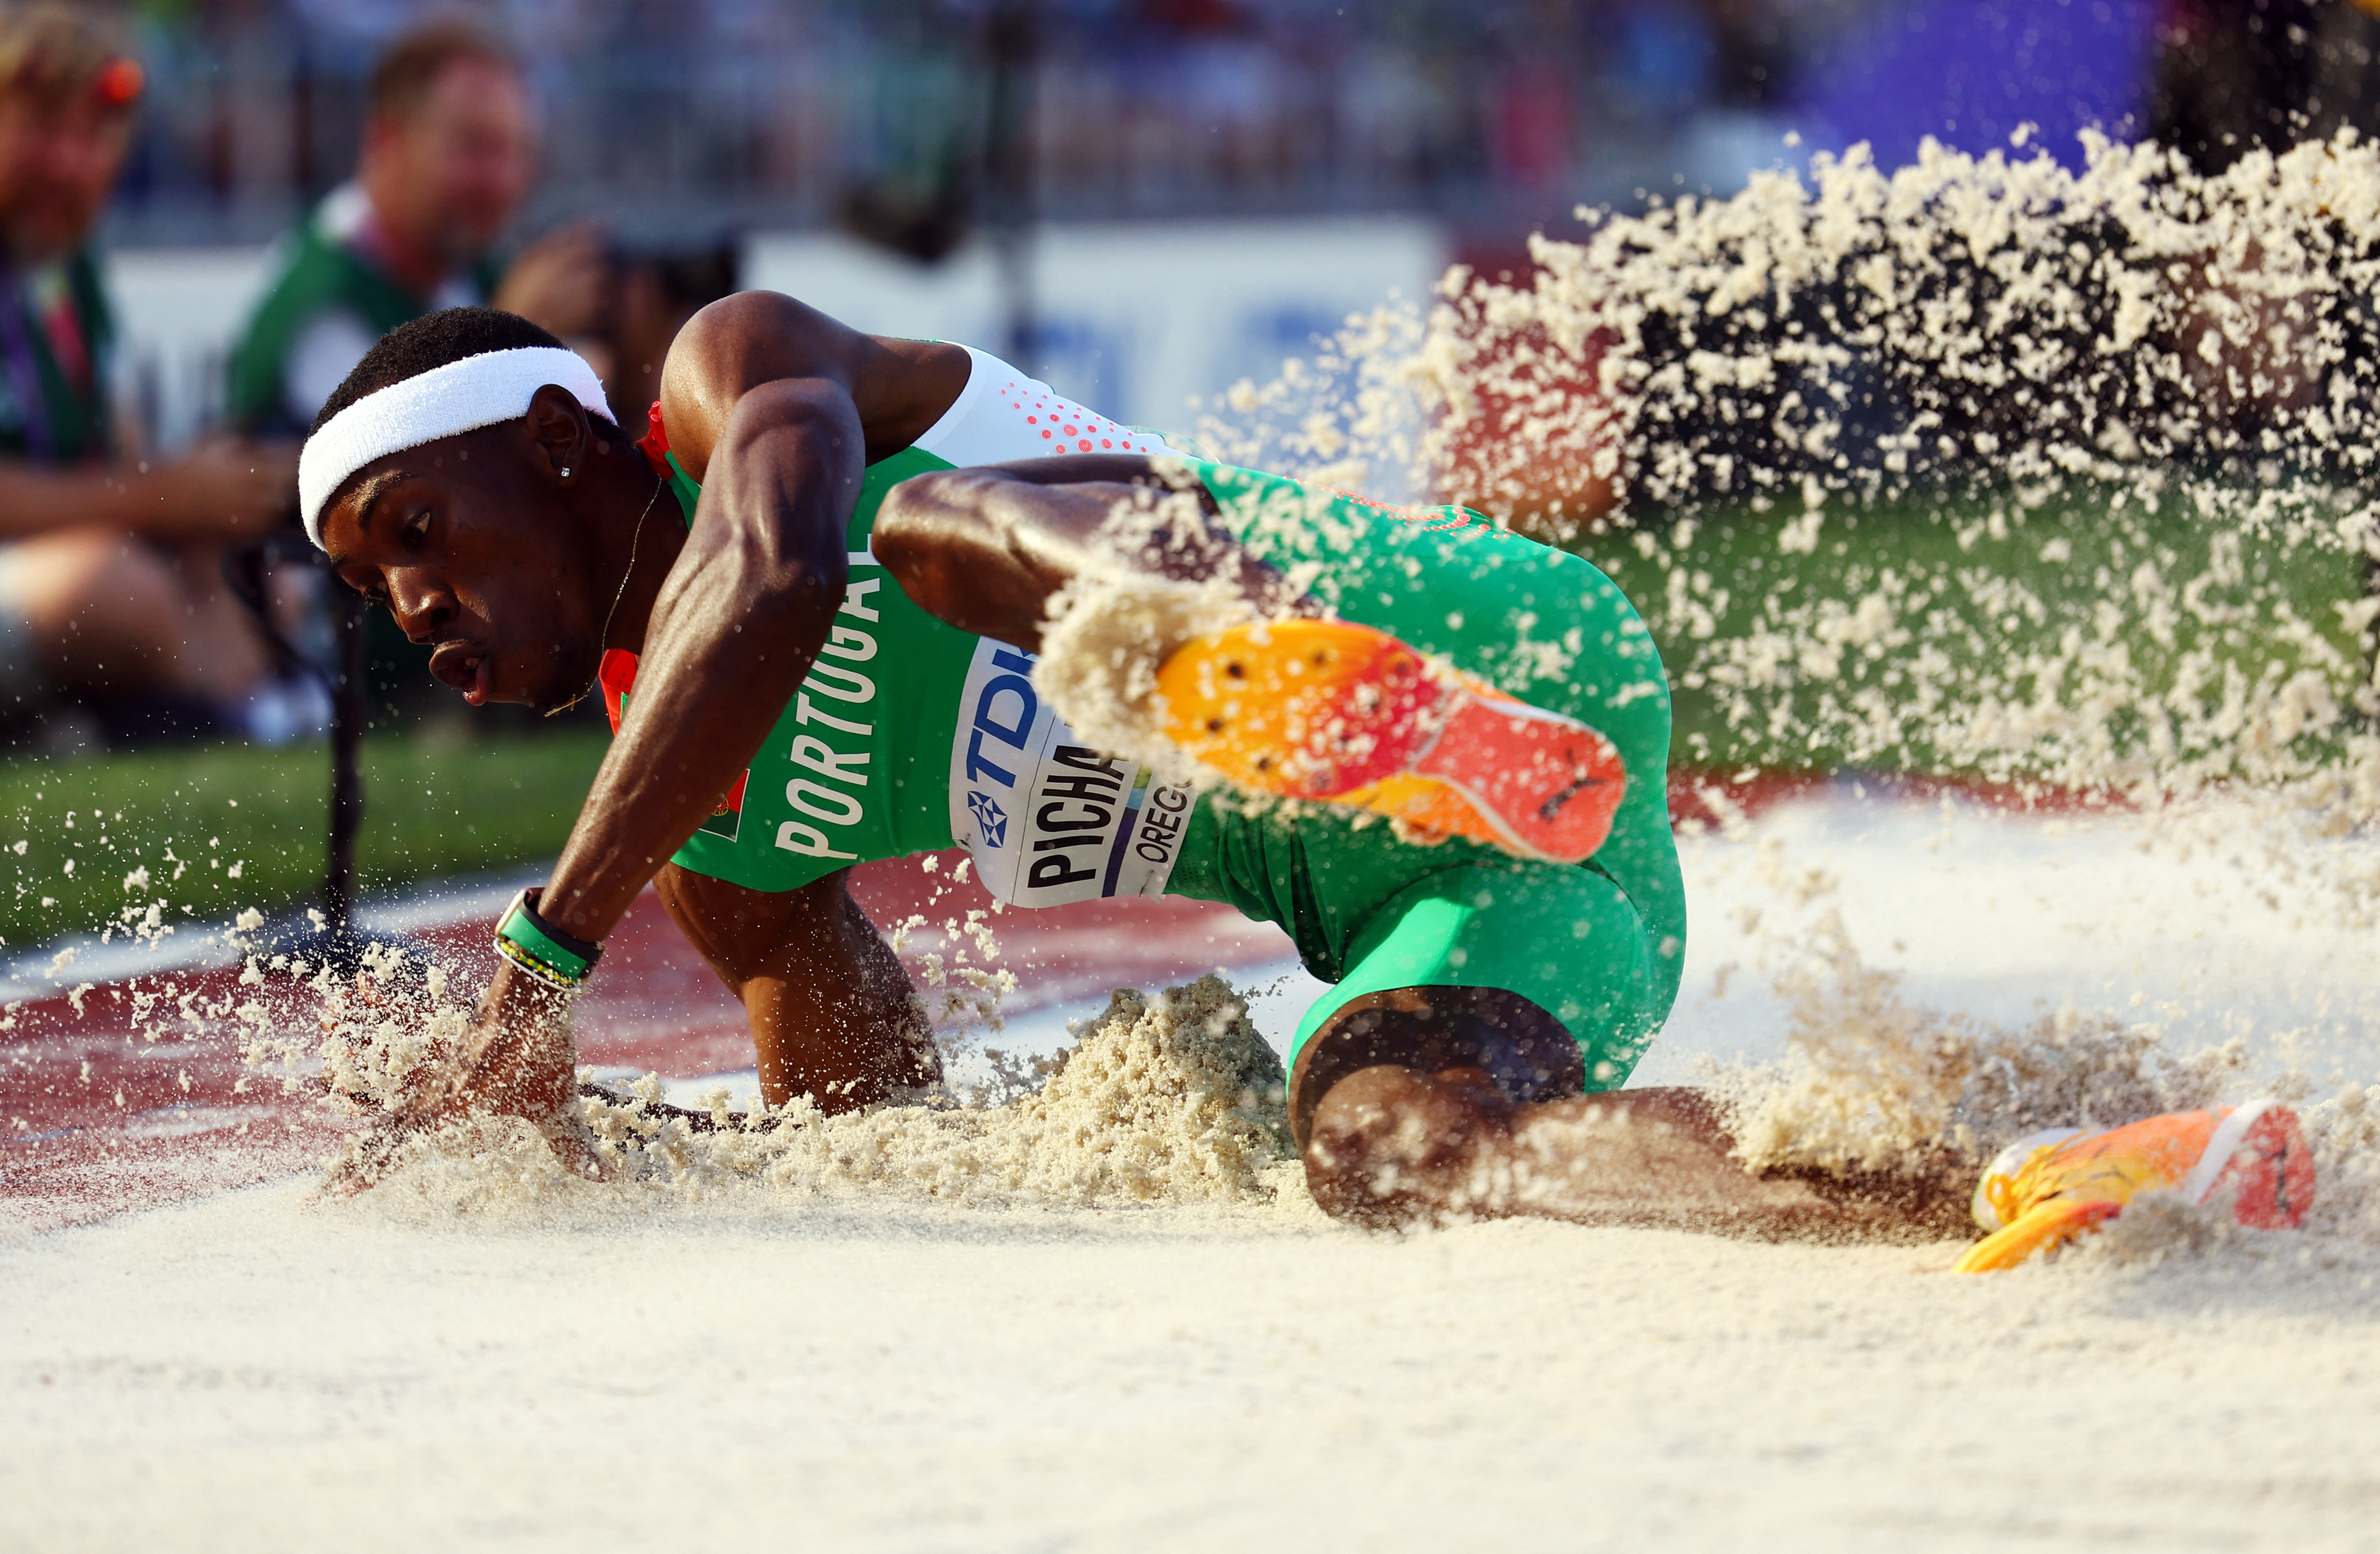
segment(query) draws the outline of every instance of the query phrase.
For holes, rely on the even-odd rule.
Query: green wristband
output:
[[[494,937],[495,949],[509,962],[542,983],[560,989],[571,989],[584,983],[601,955],[601,946],[565,934],[541,919],[535,908],[541,888],[529,888],[516,895],[498,923]]]

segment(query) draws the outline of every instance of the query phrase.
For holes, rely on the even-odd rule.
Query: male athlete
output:
[[[1685,921],[1664,795],[1670,702],[1657,652],[1628,602],[1597,569],[1455,509],[1394,509],[1249,471],[1179,458],[967,346],[862,335],[785,297],[745,293],[698,314],[672,349],[646,438],[615,428],[586,366],[526,321],[481,309],[435,313],[388,334],[324,407],[301,467],[301,511],[344,580],[384,604],[466,700],[562,708],[601,685],[617,734],[551,880],[516,904],[498,931],[502,964],[458,1061],[387,1124],[384,1139],[470,1108],[528,1117],[579,1169],[601,1170],[575,1118],[572,1056],[559,1012],[646,882],[747,1009],[768,1102],[807,1094],[830,1112],[876,1103],[938,1078],[938,1062],[905,972],[844,889],[853,864],[965,844],[992,893],[1019,906],[1166,892],[1223,901],[1284,928],[1330,990],[1301,1021],[1290,1063],[1289,1114],[1317,1201],[1360,1223],[1509,1213],[1798,1233],[1900,1233],[1953,1223],[1964,1195],[1943,1180],[1858,1181],[1743,1171],[1710,1103],[1691,1090],[1619,1090],[1675,999]],[[1174,746],[1286,804],[1186,784],[1146,742],[1076,734],[1033,655],[1118,599],[1196,597],[1199,607],[1097,640],[1107,674]]]

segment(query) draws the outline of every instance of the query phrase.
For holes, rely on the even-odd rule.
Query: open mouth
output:
[[[461,692],[468,704],[475,707],[486,704],[492,687],[493,664],[492,656],[475,644],[456,641],[442,644],[433,654],[430,665],[432,675]]]

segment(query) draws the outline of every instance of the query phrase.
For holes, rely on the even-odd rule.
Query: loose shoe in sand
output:
[[[2315,1180],[2313,1159],[2295,1112],[2274,1099],[2258,1099],[2232,1108],[2164,1114],[2109,1130],[2056,1129],[2017,1140],[1994,1159],[1979,1182],[1972,1210],[1979,1226],[1991,1233],[1961,1257],[1956,1272],[2003,1270],[2098,1229],[2141,1194],[2169,1189],[2193,1206],[2228,1195],[2238,1223],[2255,1229],[2295,1228],[2313,1206]]]

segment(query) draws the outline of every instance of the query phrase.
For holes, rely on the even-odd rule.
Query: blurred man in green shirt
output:
[[[517,61],[500,42],[467,23],[443,20],[401,37],[382,55],[370,78],[360,164],[356,178],[330,193],[282,247],[274,281],[246,328],[230,361],[229,405],[234,424],[256,435],[299,437],[325,400],[381,335],[420,314],[448,307],[492,302],[567,338],[590,332],[601,309],[610,267],[601,237],[589,227],[566,228],[528,248],[499,279],[488,257],[530,190],[537,157],[534,116]]]

